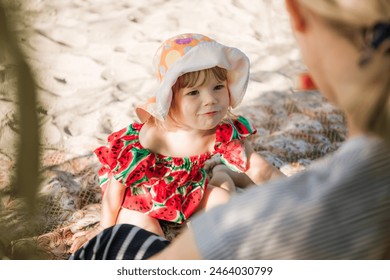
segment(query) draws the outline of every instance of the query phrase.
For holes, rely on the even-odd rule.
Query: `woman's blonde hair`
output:
[[[338,104],[342,109],[348,113],[358,127],[364,131],[378,135],[385,139],[390,144],[390,81],[389,77],[390,61],[390,42],[388,32],[390,25],[390,0],[297,0],[303,5],[321,17],[337,33],[349,40],[356,49],[360,56],[360,60],[356,62],[358,75],[354,80],[355,85],[350,85],[348,92],[340,92],[338,99]],[[384,39],[377,48],[373,47],[374,40],[376,35],[375,31],[385,32]],[[378,30],[378,27],[384,27],[384,30]]]

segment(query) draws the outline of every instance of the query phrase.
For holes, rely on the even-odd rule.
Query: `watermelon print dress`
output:
[[[96,149],[95,153],[102,165],[99,171],[99,180],[103,195],[108,183],[110,172],[114,178],[127,187],[125,193],[122,207],[144,213],[154,218],[181,224],[192,215],[200,203],[207,186],[208,180],[206,172],[204,168],[205,162],[215,154],[220,154],[222,162],[233,170],[240,172],[246,172],[247,160],[243,140],[250,135],[256,133],[256,129],[244,117],[240,116],[236,119],[223,121],[217,127],[214,151],[195,156],[185,157],[177,157],[165,156],[152,152],[141,145],[139,139],[139,132],[144,124],[134,123],[119,131],[112,133],[108,138],[108,146],[102,146]]]

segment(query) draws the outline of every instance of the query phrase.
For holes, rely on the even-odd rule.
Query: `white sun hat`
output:
[[[136,114],[142,122],[146,122],[151,115],[160,120],[164,120],[168,113],[171,105],[172,97],[172,87],[180,76],[187,73],[212,68],[216,66],[227,70],[227,81],[230,97],[230,106],[233,108],[240,104],[246,91],[248,83],[250,63],[248,58],[243,52],[236,48],[223,45],[208,37],[200,34],[189,33],[179,35],[169,39],[164,42],[157,51],[154,60],[154,64],[157,71],[157,77],[160,83],[155,95],[144,104],[136,107]]]

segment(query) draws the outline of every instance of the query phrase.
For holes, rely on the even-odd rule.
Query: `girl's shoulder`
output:
[[[162,126],[158,125],[157,125],[153,122],[146,122],[140,131],[139,135],[139,139],[140,147],[149,151],[157,155],[163,155],[167,145],[167,141],[165,136],[166,132]]]
[[[101,146],[95,149],[94,152],[103,166],[102,170],[115,170],[123,164],[126,160],[121,156],[126,155],[130,147],[139,146],[139,138],[138,140],[139,133],[142,127],[142,124],[136,123],[132,123],[126,127],[117,131],[113,132],[108,136],[106,145]]]

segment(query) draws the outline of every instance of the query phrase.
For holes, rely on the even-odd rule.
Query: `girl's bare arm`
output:
[[[106,228],[116,224],[117,217],[122,204],[123,199],[126,187],[111,176],[110,181],[107,187],[103,196],[102,202],[102,206],[100,224],[101,228]]]

